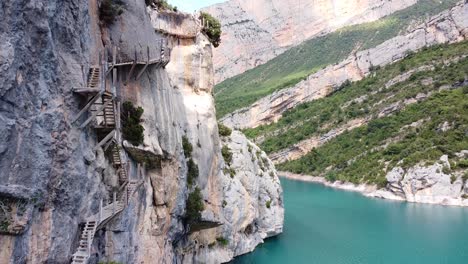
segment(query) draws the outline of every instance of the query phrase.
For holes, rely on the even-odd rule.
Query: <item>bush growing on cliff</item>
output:
[[[192,157],[191,156],[193,150],[193,146],[190,142],[188,138],[185,136],[182,137],[182,142],[184,154],[186,158]]]
[[[225,137],[230,136],[232,133],[232,129],[230,129],[230,128],[226,126],[221,123],[218,123],[218,125],[219,135]]]
[[[196,178],[198,178],[199,174],[199,169],[198,165],[194,162],[192,158],[190,158],[187,163],[188,171],[187,178],[187,182],[189,187],[192,187],[194,183]]]
[[[203,28],[201,32],[205,33],[215,48],[219,46],[221,42],[221,32],[222,34],[221,26],[220,22],[215,18],[209,14],[204,12],[201,12],[200,17],[200,19],[204,20],[206,24]]]
[[[227,146],[225,144],[222,148],[221,152],[224,159],[227,164],[231,164],[233,155],[232,154],[231,149]]]
[[[186,222],[188,225],[192,225],[200,221],[201,219],[201,213],[204,209],[203,196],[202,198],[201,190],[197,187],[196,186],[195,190],[190,193],[187,199],[186,204],[186,211],[185,218]]]
[[[223,237],[217,237],[216,239],[219,244],[223,246],[227,246],[229,244],[229,240]]]
[[[124,139],[128,141],[132,144],[136,146],[143,144],[144,138],[144,133],[143,135],[144,129],[141,124],[142,120],[141,118],[144,112],[143,107],[135,107],[132,102],[127,101],[122,104],[123,108],[121,113],[122,127],[122,134]]]
[[[120,0],[103,0],[99,9],[99,16],[101,21],[106,25],[110,25],[114,22],[116,17],[122,14],[124,10],[123,5],[124,5],[122,1]]]

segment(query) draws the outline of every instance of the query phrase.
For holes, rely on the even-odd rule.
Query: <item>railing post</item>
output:
[[[116,214],[115,213],[116,199],[116,192],[114,192],[113,195],[113,204],[112,211],[113,211],[112,215]]]
[[[99,217],[97,225],[101,222],[102,218],[103,208],[103,201],[101,198],[100,202],[99,211]]]
[[[88,231],[87,246],[87,251],[89,257],[91,255],[91,251],[92,241],[91,235]]]

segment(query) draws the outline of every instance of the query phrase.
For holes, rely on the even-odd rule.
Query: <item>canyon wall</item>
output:
[[[452,43],[462,41],[468,38],[468,3],[460,2],[457,6],[441,13],[414,27],[407,33],[389,40],[371,49],[357,52],[339,64],[329,66],[311,75],[305,80],[292,87],[278,91],[259,100],[250,106],[236,111],[224,117],[221,122],[231,127],[240,128],[258,127],[257,126],[274,122],[280,118],[284,112],[302,103],[321,98],[331,93],[347,80],[354,81],[360,80],[370,74],[370,67],[383,66],[404,58],[408,52],[416,51],[424,47],[444,43]]]
[[[211,14],[220,20],[222,24],[222,43],[214,52],[215,74],[215,82],[218,83],[226,79],[237,75],[266,62],[280,54],[290,47],[310,38],[328,33],[342,27],[354,24],[373,21],[414,4],[418,1],[416,0],[405,1],[399,0],[382,1],[378,0],[353,0],[349,1],[331,0],[231,0],[224,3],[217,4],[202,10]]]
[[[118,187],[115,171],[103,149],[97,148],[98,138],[92,128],[81,129],[71,122],[86,102],[72,91],[72,87],[86,87],[86,68],[99,63],[100,54],[116,45],[119,59],[146,56],[146,50],[154,51],[162,41],[169,44],[171,60],[167,67],[137,66],[136,72],[143,72],[137,79],[130,66],[117,68],[117,97],[121,102],[130,101],[143,108],[144,143],[135,147],[125,141],[123,155],[128,161],[128,178],[142,183],[130,199],[128,207],[95,234],[91,250],[90,263],[113,261],[124,263],[217,263],[230,261],[233,257],[251,251],[266,238],[282,232],[283,216],[282,190],[274,166],[264,153],[237,131],[226,137],[219,137],[212,94],[214,82],[211,44],[203,34],[194,31],[198,26],[190,15],[158,11],[146,7],[144,1],[126,1],[123,12],[109,28],[99,24],[97,0],[55,1],[22,3],[10,2],[3,4],[0,13],[4,19],[0,23],[0,121],[0,203],[14,203],[21,211],[16,222],[1,225],[0,240],[0,259],[6,263],[69,263],[78,245],[82,224],[86,218],[98,212],[100,200],[108,200]],[[193,145],[191,157],[198,166],[199,174],[194,183],[201,190],[203,205],[202,220],[211,226],[189,231],[184,223],[187,197],[193,188],[187,184],[188,160],[182,146],[183,136]],[[226,162],[221,153],[223,145],[231,149],[232,161]]]

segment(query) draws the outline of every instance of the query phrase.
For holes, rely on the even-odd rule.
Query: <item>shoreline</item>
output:
[[[278,171],[279,177],[291,180],[321,184],[327,187],[347,191],[358,192],[366,197],[371,198],[375,198],[403,202],[425,204],[448,206],[468,207],[468,199],[456,199],[437,201],[432,201],[428,200],[424,201],[416,200],[409,200],[400,196],[396,195],[390,191],[382,189],[378,189],[376,185],[361,184],[357,185],[349,182],[343,182],[337,181],[333,183],[329,182],[323,177],[313,176],[301,174],[295,174],[290,172]]]

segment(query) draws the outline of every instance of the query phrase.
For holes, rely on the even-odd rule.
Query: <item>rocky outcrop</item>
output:
[[[404,1],[400,0],[383,1],[375,0],[357,0],[345,1],[323,0],[259,0],[255,1],[247,0],[232,0],[203,9],[221,20],[223,33],[221,46],[214,51],[216,82],[217,83],[264,63],[285,51],[289,47],[296,45],[312,37],[328,33],[344,26],[373,21],[399,10],[415,4],[417,0]]]
[[[331,182],[327,181],[324,177],[317,177],[295,174],[287,172],[279,172],[280,175],[289,179],[303,181],[319,183],[334,188],[350,191],[354,191],[359,192],[368,197],[411,202],[416,203],[436,204],[454,206],[468,206],[468,181],[464,170],[452,170],[449,160],[447,156],[442,156],[439,161],[432,165],[419,164],[406,170],[400,167],[395,167],[387,173],[386,178],[388,182],[386,188],[380,189],[375,185],[361,184],[355,184],[341,181]],[[468,152],[466,150],[456,154],[460,158],[468,158]]]
[[[418,165],[406,170],[400,167],[393,168],[386,176],[388,183],[385,189],[369,193],[369,196],[394,199],[394,197],[398,197],[409,202],[450,205],[463,206],[468,206],[468,182],[463,176],[464,171],[452,171],[449,161],[447,156],[442,156],[439,162],[429,166]]]
[[[230,139],[219,139],[212,92],[213,84],[212,45],[203,34],[190,35],[191,30],[161,32],[154,29],[159,16],[146,8],[145,1],[127,1],[123,12],[110,27],[99,27],[98,1],[58,1],[52,0],[21,4],[14,2],[2,3],[0,29],[0,201],[7,201],[11,211],[25,210],[25,220],[10,214],[7,219],[14,219],[5,232],[0,232],[0,259],[6,263],[69,263],[78,243],[83,221],[98,212],[100,200],[108,200],[119,187],[116,171],[110,163],[108,153],[97,147],[98,138],[93,129],[81,129],[71,122],[87,101],[72,93],[72,87],[85,87],[86,68],[97,64],[105,48],[118,46],[118,57],[132,58],[136,50],[145,55],[147,45],[152,52],[163,41],[170,46],[171,62],[164,68],[153,65],[136,66],[135,72],[142,72],[138,80],[132,74],[132,65],[119,67],[114,85],[119,102],[130,101],[143,108],[144,143],[138,147],[125,143],[121,158],[128,161],[127,175],[130,179],[143,183],[135,192],[124,211],[95,234],[92,247],[91,263],[114,261],[124,263],[218,263],[252,250],[267,237],[281,232],[283,212],[281,187],[271,162],[261,152],[262,170],[245,148],[250,143],[236,131]],[[189,230],[184,221],[188,194],[194,189],[187,184],[188,158],[183,154],[182,139],[185,135],[193,147],[191,157],[200,170],[194,184],[200,188],[204,205],[201,221],[208,224],[199,230]],[[221,154],[222,144],[229,144],[233,154],[232,169],[236,171],[233,178],[224,170],[226,166]],[[167,24],[182,28],[193,23],[191,15],[174,18],[161,17]],[[229,202],[229,206],[223,206],[223,201]],[[241,196],[231,190],[242,192]],[[181,32],[189,37],[179,36]],[[113,88],[108,82],[107,89]]]
[[[331,93],[347,80],[354,81],[360,80],[369,74],[371,67],[383,66],[404,58],[409,51],[416,51],[424,47],[442,43],[452,43],[465,40],[468,36],[468,3],[462,2],[455,7],[431,18],[423,24],[414,27],[411,31],[404,35],[393,38],[371,49],[358,52],[339,64],[327,67],[310,76],[305,80],[290,88],[281,90],[259,100],[250,106],[236,111],[224,117],[221,121],[228,126],[239,128],[253,127],[274,122],[279,119],[286,110],[293,108],[299,104],[323,97]]]
[[[273,164],[264,152],[251,142],[240,132],[234,131],[230,137],[224,137],[221,143],[232,151],[232,160],[229,164],[225,163],[223,169],[224,173],[220,178],[222,189],[222,200],[223,230],[218,236],[226,241],[226,245],[217,245],[201,249],[195,260],[196,263],[210,263],[227,262],[235,256],[251,252],[258,244],[262,243],[264,239],[281,233],[284,219],[283,199],[281,185]]]
[[[200,33],[201,29],[201,25],[198,19],[193,16],[194,15],[179,12],[169,11],[157,11],[151,8],[152,7],[147,7],[149,15],[150,13],[151,22],[156,31],[161,33],[170,35],[175,36],[179,38],[194,38]]]

